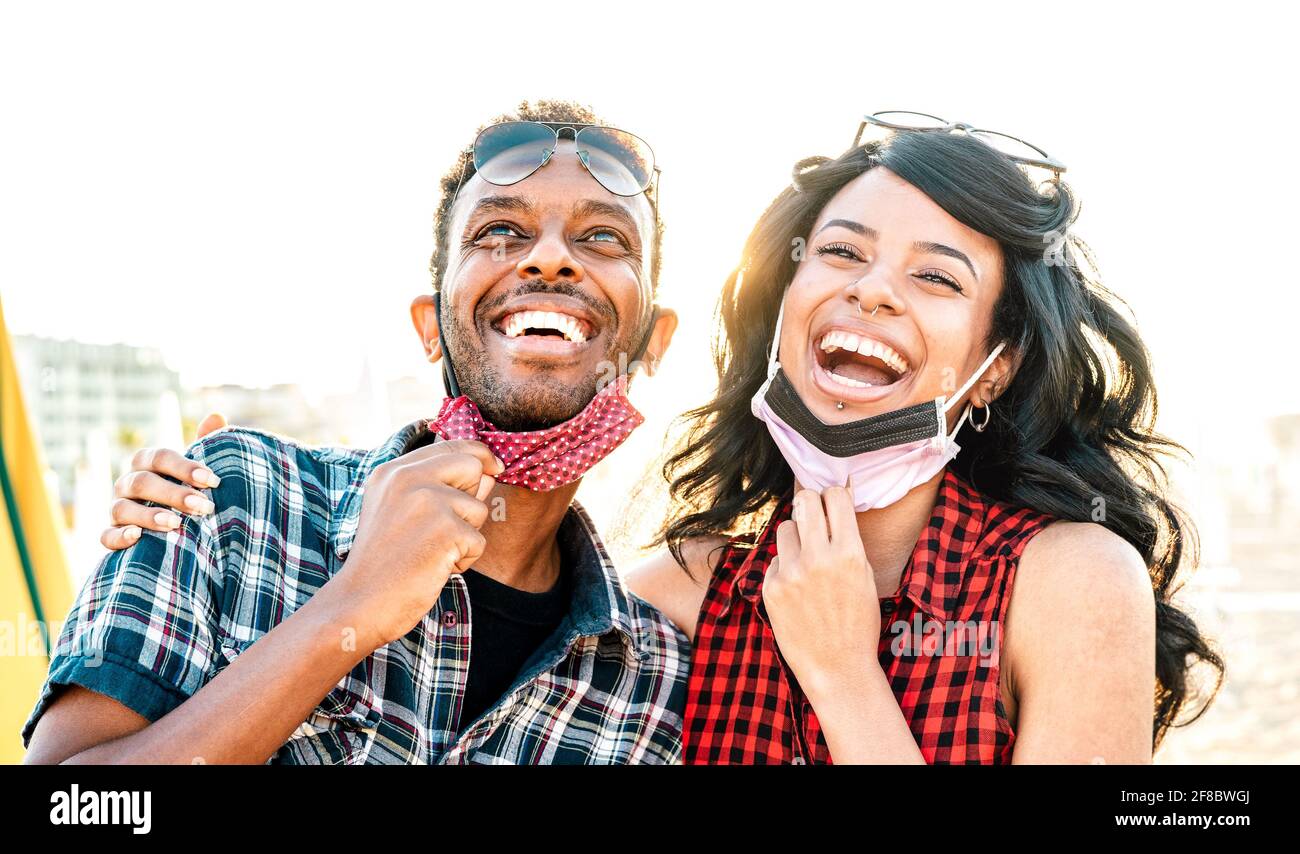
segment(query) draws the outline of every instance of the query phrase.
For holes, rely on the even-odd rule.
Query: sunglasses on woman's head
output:
[[[512,185],[527,178],[549,162],[563,137],[574,140],[577,155],[583,166],[602,187],[617,196],[633,196],[646,191],[655,180],[659,172],[654,163],[654,154],[647,142],[632,134],[615,128],[583,124],[513,121],[492,125],[480,131],[472,147],[472,160],[477,174],[489,183],[500,186]]]
[[[883,111],[864,116],[854,140],[853,147],[858,146],[868,125],[873,125],[893,131],[963,133],[985,144],[1017,163],[1053,171],[1057,179],[1066,171],[1066,166],[1036,146],[1004,133],[977,128],[964,122],[951,122],[928,114],[906,111]]]

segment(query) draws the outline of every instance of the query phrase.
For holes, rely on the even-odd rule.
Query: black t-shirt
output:
[[[550,590],[542,593],[530,593],[510,587],[471,569],[464,572],[471,608],[471,648],[466,690],[460,718],[460,731],[464,730],[499,699],[512,685],[524,664],[538,648],[557,628],[569,610],[568,572],[562,568],[559,580]]]

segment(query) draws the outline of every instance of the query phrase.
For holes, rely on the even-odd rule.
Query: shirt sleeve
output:
[[[181,527],[165,534],[146,530],[132,547],[107,554],[81,589],[53,648],[49,672],[36,704],[21,733],[25,747],[39,719],[63,687],[75,684],[112,698],[153,722],[184,702],[215,674],[218,643],[221,559],[217,537],[217,515],[199,517],[184,515]],[[203,463],[203,445],[196,444],[187,455]]]

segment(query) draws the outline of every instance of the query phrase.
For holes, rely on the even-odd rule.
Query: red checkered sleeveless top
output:
[[[944,474],[930,521],[920,536],[895,594],[881,599],[882,629],[878,656],[925,760],[930,763],[1008,763],[1015,736],[1000,699],[998,660],[1003,623],[1019,558],[1025,543],[1053,518],[986,499],[950,470]],[[776,552],[776,528],[792,511],[787,495],[759,535],[735,539],[724,547],[699,614],[688,690],[684,752],[685,763],[829,763],[831,758],[816,716],[791,673],[782,662],[760,598],[764,574]]]

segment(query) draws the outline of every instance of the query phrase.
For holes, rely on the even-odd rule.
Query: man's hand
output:
[[[504,466],[484,444],[472,441],[448,441],[426,446],[377,467],[366,482],[356,538],[344,568],[319,593],[338,603],[345,620],[354,626],[361,641],[373,649],[404,636],[433,607],[451,574],[468,569],[483,553],[486,541],[479,530],[489,516],[486,500]]]
[[[131,470],[114,483],[115,500],[110,509],[111,526],[101,534],[101,543],[110,550],[122,550],[137,542],[143,529],[165,532],[179,527],[182,517],[166,509],[148,506],[143,502],[154,502],[182,513],[205,515],[214,511],[213,503],[199,490],[218,486],[219,479],[214,473],[175,450],[146,448],[136,452],[132,459]],[[228,425],[226,420],[221,414],[209,414],[198,426],[197,437],[201,438]],[[162,476],[167,476],[198,488],[173,483]]]

